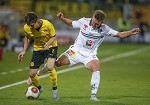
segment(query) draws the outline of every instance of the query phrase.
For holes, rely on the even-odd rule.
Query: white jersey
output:
[[[73,28],[80,28],[79,34],[76,40],[75,41],[74,46],[81,54],[86,55],[84,54],[91,55],[95,55],[97,54],[97,50],[100,45],[104,39],[105,36],[114,36],[119,32],[112,29],[108,26],[106,24],[102,24],[100,28],[95,28],[97,29],[92,28],[91,22],[91,18],[82,18],[76,21],[73,21],[72,24]]]

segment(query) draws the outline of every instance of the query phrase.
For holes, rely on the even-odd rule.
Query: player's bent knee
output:
[[[36,73],[29,73],[29,75],[32,79],[33,78],[36,76]]]
[[[62,66],[60,64],[60,61],[56,61],[55,64],[56,67]]]
[[[47,67],[48,71],[52,71],[54,68],[55,67]]]

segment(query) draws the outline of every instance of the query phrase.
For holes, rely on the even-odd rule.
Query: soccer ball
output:
[[[37,99],[39,97],[40,93],[37,87],[33,86],[31,86],[27,88],[26,95],[27,99]]]

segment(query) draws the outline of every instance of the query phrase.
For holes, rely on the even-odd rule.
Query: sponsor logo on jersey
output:
[[[69,50],[68,52],[67,50],[68,55],[72,58],[76,56],[76,54],[73,50]]]
[[[88,25],[84,24],[84,28],[82,29],[86,30],[87,27],[88,29]]]
[[[86,43],[87,46],[92,46],[93,41],[91,40],[87,40]]]

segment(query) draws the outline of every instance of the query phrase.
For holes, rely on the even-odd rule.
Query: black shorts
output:
[[[37,69],[43,64],[44,64],[45,59],[52,58],[57,58],[57,56],[58,46],[54,47],[49,48],[49,50],[47,50],[33,51],[33,53],[32,58],[30,64],[30,69]]]

